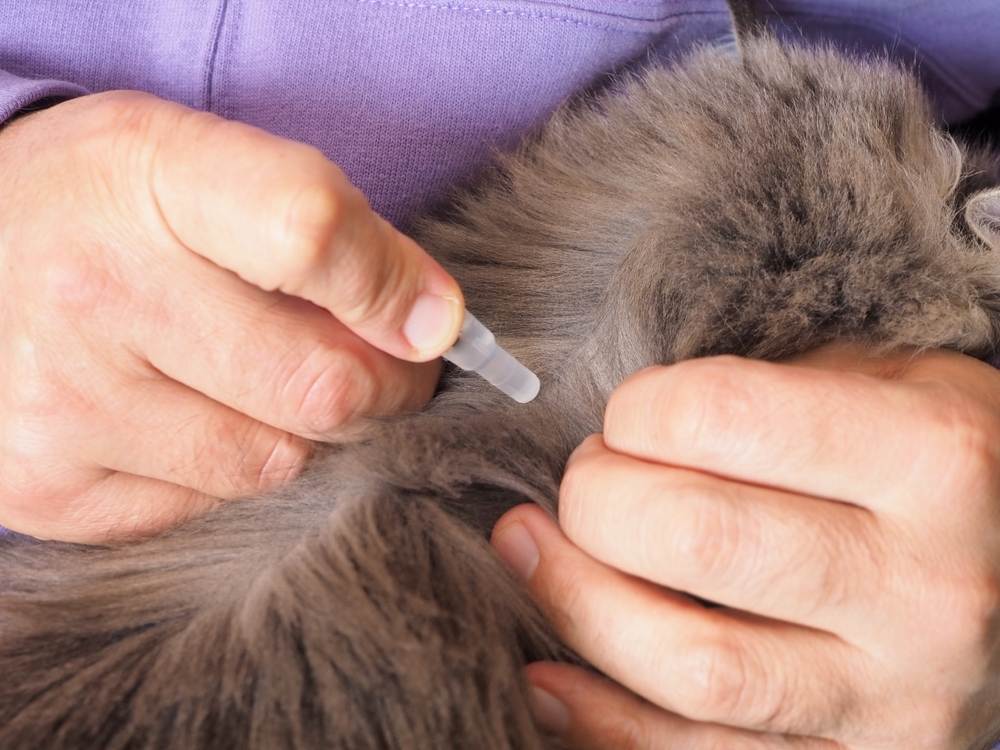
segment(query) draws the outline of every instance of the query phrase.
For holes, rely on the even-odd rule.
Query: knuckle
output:
[[[116,90],[92,95],[81,98],[82,113],[80,130],[85,142],[96,142],[108,144],[117,148],[125,144],[146,143],[166,111],[173,106],[153,95],[138,91]]]
[[[66,463],[69,453],[66,441],[65,429],[58,426],[68,424],[71,429],[78,419],[85,419],[84,413],[78,410],[70,391],[47,376],[14,378],[4,400],[3,417],[0,430],[3,439],[0,445],[0,489],[29,508],[34,501],[47,502],[45,497],[60,472],[47,472],[52,476],[47,476],[41,467]]]
[[[86,192],[82,197],[103,214],[102,219],[114,226],[116,222],[145,215],[150,188],[150,177],[155,174],[163,133],[178,128],[183,121],[183,113],[192,113],[182,106],[139,91],[111,91],[84,97],[82,115],[73,122],[77,126],[72,140],[79,190]]]
[[[39,470],[33,458],[8,452],[5,445],[0,447],[4,457],[0,462],[0,525],[38,536],[55,532],[73,499],[67,496],[65,488],[59,487],[51,471]]]
[[[73,316],[79,320],[81,316],[88,316],[120,296],[121,290],[114,284],[110,273],[84,255],[60,254],[47,258],[37,299],[43,309]]]
[[[786,697],[783,685],[774,675],[766,675],[752,654],[724,634],[695,645],[688,657],[692,689],[687,698],[689,704],[682,709],[683,713],[696,720],[736,719],[742,724],[763,729],[779,728]]]
[[[81,417],[85,412],[84,399],[67,379],[46,371],[41,365],[24,369],[23,376],[11,383],[9,395],[10,413],[13,418],[8,426],[8,440],[16,446],[36,453],[47,444],[48,425],[54,420],[65,422]]]
[[[144,108],[153,103],[161,101],[158,97],[140,90],[124,89],[115,89],[89,95],[78,100],[87,103],[92,107],[102,112],[109,112],[113,115],[131,111],[137,108]]]
[[[277,246],[280,254],[275,263],[275,273],[279,275],[273,282],[273,289],[281,288],[287,291],[301,289],[310,277],[322,269],[328,258],[335,238],[341,231],[346,213],[342,196],[332,184],[321,181],[306,185],[299,185],[287,200],[282,219]]]
[[[931,448],[940,456],[947,456],[950,462],[942,476],[954,490],[959,490],[988,483],[995,487],[1000,481],[1000,420],[980,402],[948,383],[937,384],[935,397],[927,400],[925,406],[925,421],[932,439]]]
[[[601,729],[599,734],[606,747],[615,748],[619,750],[651,750],[657,746],[648,725],[634,711],[627,708],[622,709],[607,717],[607,722]]]
[[[966,653],[981,653],[984,657],[1000,611],[1000,580],[995,572],[970,578],[952,604],[951,617],[955,627],[954,634],[957,650]]]
[[[633,376],[611,394],[605,411],[604,430],[608,445],[615,448],[634,444],[637,436],[642,436],[644,445],[648,443],[685,450],[695,444],[699,451],[724,454],[737,447],[736,440],[745,440],[746,430],[754,427],[755,423],[747,418],[755,397],[753,392],[764,386],[757,382],[749,384],[746,362],[736,356],[722,355],[705,358],[686,360],[664,367],[647,368]]]
[[[367,368],[358,358],[343,352],[316,351],[297,364],[288,375],[278,379],[282,383],[279,403],[288,403],[296,405],[292,418],[308,436],[329,436],[348,423],[357,415],[366,411],[374,399],[375,383]]]
[[[744,550],[756,549],[759,531],[746,523],[748,515],[735,511],[735,506],[721,489],[702,485],[688,484],[660,491],[669,493],[675,500],[679,500],[678,506],[689,509],[691,519],[689,524],[677,524],[678,537],[675,542],[681,559],[686,559],[699,575],[714,580],[728,580],[738,573],[743,577],[752,574],[753,570],[743,571],[736,570],[739,566],[752,567],[752,560],[743,559]]]
[[[308,456],[305,442],[275,431],[267,425],[247,420],[226,420],[220,422],[204,436],[206,440],[193,441],[190,446],[191,456],[189,465],[197,482],[198,491],[225,498],[238,498],[272,489],[291,479],[301,471]],[[218,448],[204,450],[205,443]]]
[[[825,539],[820,544],[820,552],[810,554],[807,549],[803,549],[803,559],[808,556],[809,560],[802,560],[803,564],[810,562],[818,571],[818,584],[802,605],[804,610],[813,614],[828,610],[837,611],[855,601],[856,583],[851,577],[844,574],[843,565],[839,562],[842,558],[839,549],[838,542]],[[874,570],[882,569],[873,567],[865,569]]]
[[[689,705],[684,713],[697,720],[710,720],[722,717],[742,716],[751,689],[745,655],[730,643],[721,639],[716,639],[694,646],[688,656],[692,689],[687,698]]]
[[[348,383],[347,376],[333,369],[328,369],[315,377],[301,401],[298,416],[301,422],[309,432],[320,435],[327,435],[348,424],[356,412],[356,403]]]
[[[252,473],[255,481],[254,490],[258,492],[262,492],[282,485],[296,478],[304,468],[310,456],[311,452],[309,444],[288,434],[282,434],[271,446],[263,456],[263,460],[257,462],[257,469]]]
[[[155,96],[142,91],[121,89],[95,93],[76,100],[76,106],[85,112],[87,117],[92,118],[96,124],[104,127],[111,126],[127,125],[143,120],[148,116],[151,109],[155,109],[160,100]]]
[[[200,490],[226,497],[239,497],[243,492],[246,482],[244,478],[246,457],[252,444],[251,433],[246,427],[242,420],[216,416],[204,420],[184,422],[191,427],[176,437],[176,457],[169,464],[171,474]]]
[[[803,593],[802,609],[817,614],[821,611],[836,611],[877,595],[873,590],[881,585],[880,581],[852,574],[846,561],[865,570],[883,571],[889,567],[886,552],[881,543],[881,537],[867,516],[840,514],[833,518],[813,521],[821,524],[815,537],[803,540],[789,560],[791,569],[816,570],[816,585],[809,587],[810,594]]]
[[[729,355],[679,363],[673,375],[669,399],[664,400],[664,406],[670,410],[664,415],[666,424],[670,425],[676,439],[686,444],[697,444],[710,448],[714,445],[726,449],[724,435],[741,435],[746,424],[748,407],[752,401],[738,358]]]
[[[3,491],[2,495],[8,499],[4,506],[17,505],[30,505],[36,499],[45,492],[45,488],[38,473],[32,470],[33,462],[9,446],[5,444],[0,455],[0,487]]]

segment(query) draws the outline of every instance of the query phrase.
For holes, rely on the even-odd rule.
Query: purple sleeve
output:
[[[43,100],[70,98],[88,93],[84,88],[67,82],[50,79],[36,79],[20,77],[0,70],[0,124],[21,110]]]

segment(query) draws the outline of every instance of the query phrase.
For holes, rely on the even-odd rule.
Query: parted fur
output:
[[[831,51],[793,49],[764,38],[744,43],[741,58],[704,48],[673,68],[624,77],[602,94],[569,103],[533,138],[416,231],[418,239],[457,276],[476,315],[542,378],[541,396],[527,406],[512,404],[475,378],[449,372],[426,412],[372,422],[354,443],[326,451],[295,486],[265,498],[235,502],[158,538],[107,547],[33,543],[13,536],[0,542],[0,748],[517,748],[555,747],[532,723],[520,670],[529,658],[571,658],[490,551],[486,534],[503,510],[527,500],[554,511],[563,464],[574,445],[599,427],[607,396],[627,375],[645,366],[725,353],[775,360],[835,339],[859,340],[880,348],[948,346],[981,357],[994,357],[1000,337],[1000,191],[1000,160],[983,149],[957,144],[937,130],[915,78],[883,61],[851,62]]]

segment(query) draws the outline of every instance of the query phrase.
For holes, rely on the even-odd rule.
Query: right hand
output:
[[[87,542],[154,532],[209,509],[221,500],[250,495],[284,482],[302,469],[313,441],[333,441],[352,418],[415,408],[431,397],[438,374],[437,357],[455,341],[464,305],[456,282],[414,243],[372,212],[362,194],[317,149],[136,92],[112,92],[71,100],[15,120],[0,131],[0,525],[39,537]]]

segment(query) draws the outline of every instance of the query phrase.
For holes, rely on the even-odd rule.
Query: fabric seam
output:
[[[656,26],[671,20],[696,16],[728,15],[728,9],[685,11],[670,13],[658,18],[644,19],[620,16],[621,25],[604,24],[559,14],[536,11],[493,8],[486,8],[473,5],[453,3],[429,3],[416,0],[355,0],[357,4],[434,11],[453,11],[488,15],[545,20],[608,31],[636,34],[647,34],[649,29],[627,28],[625,24],[632,25]],[[594,13],[581,9],[581,13]]]
[[[204,110],[209,112],[213,111],[213,106],[215,67],[229,0],[220,0],[213,23],[213,31],[207,59],[203,83],[203,104]]]

